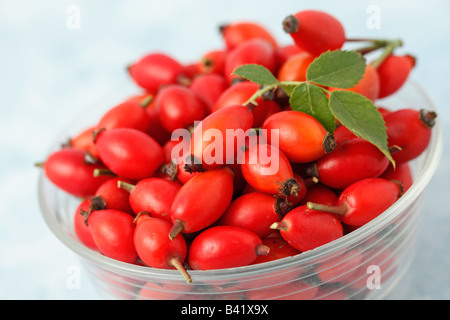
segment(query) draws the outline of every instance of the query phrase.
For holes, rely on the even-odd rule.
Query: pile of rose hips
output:
[[[149,53],[128,68],[131,79],[144,91],[108,109],[97,123],[70,139],[69,143],[50,154],[43,165],[47,178],[61,189],[81,200],[74,214],[74,228],[80,242],[108,257],[124,262],[157,268],[178,269],[190,283],[189,268],[202,270],[238,267],[292,256],[326,244],[367,223],[391,206],[413,184],[409,161],[420,155],[428,145],[436,113],[422,110],[405,109],[394,111],[379,107],[386,124],[388,139],[396,167],[372,144],[356,136],[345,127],[339,126],[332,135],[313,116],[291,109],[286,94],[279,90],[257,98],[254,104],[244,104],[260,87],[256,84],[238,77],[232,71],[244,64],[259,64],[267,68],[281,81],[304,81],[307,68],[316,57],[329,50],[340,50],[347,40],[341,23],[327,13],[307,10],[285,18],[283,29],[291,35],[294,43],[281,46],[265,27],[253,22],[236,22],[220,27],[225,47],[204,53],[200,60],[186,66],[164,53]],[[391,52],[376,64],[368,64],[363,79],[351,89],[374,101],[393,94],[402,87],[414,65],[412,56],[399,56]],[[266,141],[249,144],[250,136],[246,135],[243,144],[235,144],[231,153],[213,154],[216,162],[201,158],[213,142],[205,135],[213,129],[221,133],[222,140],[216,142],[223,146],[240,139],[226,135],[227,129],[247,133],[253,128],[279,133],[277,143],[271,143],[273,137],[269,134]],[[262,159],[262,155],[277,155],[277,170],[270,170],[270,165]],[[190,133],[191,139],[187,141],[174,134],[181,129]],[[188,148],[187,154],[172,152],[181,145]]]

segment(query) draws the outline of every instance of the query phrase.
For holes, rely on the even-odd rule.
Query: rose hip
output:
[[[243,175],[248,184],[249,184],[258,191],[274,195],[292,196],[298,196],[300,191],[299,186],[295,178],[290,162],[283,152],[271,145],[263,143],[258,143],[250,146],[244,154],[244,159],[241,165]]]
[[[401,149],[391,155],[397,163],[403,163],[416,158],[427,148],[431,139],[432,129],[434,127],[437,114],[433,111],[409,109],[402,109],[391,113],[390,113],[384,117],[387,129],[388,141],[388,146],[395,146]]]
[[[337,214],[342,222],[348,225],[355,226],[361,226],[367,223],[377,217],[395,203],[402,193],[401,183],[379,178],[366,178],[358,181],[352,184],[342,191],[336,205],[332,206],[308,202],[308,208]]]
[[[143,211],[149,212],[152,217],[159,218],[172,222],[170,213],[173,200],[181,186],[178,182],[173,181],[163,178],[151,177],[149,178],[142,179],[135,184],[135,185],[119,179],[118,183],[118,187],[129,195],[129,202],[133,212],[137,214]]]
[[[119,176],[130,179],[135,180],[143,179],[152,175],[164,164],[164,153],[162,148],[152,137],[141,131],[129,128],[117,128],[98,132],[95,141],[98,152],[101,159],[110,170]]]
[[[131,65],[128,70],[131,77],[136,83],[139,86],[152,94],[156,94],[161,86],[171,84],[177,83],[178,79],[183,71],[183,65],[167,54],[154,52],[156,53],[150,53]]]
[[[173,225],[164,219],[150,217],[141,220],[137,222],[134,235],[134,245],[139,258],[147,265],[154,268],[173,269],[178,269],[185,279],[189,284],[192,280],[183,265],[185,259],[187,254],[187,246],[182,234],[172,239],[168,239],[167,234]]]
[[[273,230],[269,228],[273,223],[277,222],[290,210],[290,206],[284,199],[267,194],[257,192],[253,192],[241,196],[232,201],[230,205],[226,211],[217,222],[216,225],[227,225],[240,227],[252,231],[260,237],[263,238],[270,234]]]
[[[304,205],[291,210],[280,222],[276,222],[270,227],[273,229],[278,229],[282,237],[294,248],[302,252],[308,251],[342,237],[344,233],[342,224],[334,214],[313,210]]]
[[[138,258],[133,241],[135,226],[133,222],[134,218],[129,213],[111,209],[104,209],[102,210],[96,210],[88,211],[85,216],[85,221],[89,227],[93,238],[97,247],[101,253],[110,258],[129,263],[135,263]]]
[[[44,172],[47,178],[58,187],[68,193],[77,197],[86,197],[93,196],[97,190],[99,186],[113,177],[108,175],[100,176],[94,176],[94,171],[97,169],[105,169],[104,163],[91,163],[86,160],[86,152],[72,147],[68,147],[54,151],[48,156],[43,165]]]
[[[199,231],[211,225],[218,220],[228,207],[231,201],[233,194],[234,173],[229,167],[222,167],[200,173],[189,180],[182,186],[173,199],[171,210],[171,217],[173,226],[169,233],[169,238],[174,239],[179,232],[188,233]]]
[[[345,31],[339,20],[332,16],[324,12],[313,10],[305,10],[296,13],[285,18],[283,25],[284,31],[290,34],[296,45],[300,48],[316,56],[317,56],[326,51],[340,49],[346,41]]]
[[[249,265],[256,259],[258,255],[265,255],[270,251],[268,247],[262,244],[262,240],[257,235],[250,231],[245,229],[233,226],[214,226],[203,231],[193,240],[190,246],[187,262],[190,267],[195,270],[205,270],[231,268]]]
[[[333,151],[335,144],[334,138],[323,126],[317,119],[305,113],[297,111],[282,111],[271,116],[266,119],[262,127],[263,129],[267,130],[267,138],[268,142],[277,147],[285,154],[289,161],[297,163],[311,162],[318,159],[324,155]],[[274,136],[275,134],[278,138],[278,143]]]
[[[337,144],[336,148],[330,153],[317,160],[311,167],[312,175],[318,178],[321,183],[333,188],[342,189],[359,180],[366,178],[378,177],[386,170],[389,165],[390,161],[379,149],[369,142],[361,138],[354,138]]]

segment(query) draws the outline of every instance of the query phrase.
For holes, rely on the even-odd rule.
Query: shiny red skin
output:
[[[150,93],[155,94],[157,93],[161,86],[171,84],[177,83],[179,77],[182,73],[184,69],[183,65],[167,54],[155,52],[144,56],[129,67],[129,74],[136,84]]]
[[[118,181],[124,181],[132,184],[132,180],[117,177],[113,177],[100,185],[95,194],[95,196],[100,196],[105,203],[105,209],[113,209],[133,214],[133,211],[130,205],[129,198],[129,192],[118,187]]]
[[[203,119],[206,114],[206,107],[201,99],[190,89],[182,85],[174,84],[172,85],[168,85],[161,89],[155,100],[155,106],[158,113],[162,125],[168,132],[172,132],[177,129],[184,129],[189,126],[193,126],[195,121],[199,121]]]
[[[301,52],[288,58],[280,67],[278,71],[277,77],[279,81],[306,81],[306,72],[310,64],[314,61],[315,58],[316,57],[306,52]]]
[[[239,77],[231,74],[240,66],[247,64],[257,64],[265,67],[273,73],[276,73],[277,66],[276,53],[274,47],[266,40],[259,38],[255,38],[246,41],[240,44],[228,53],[225,63],[224,70],[224,75],[229,82]]]
[[[257,246],[262,244],[262,240],[254,233],[245,229],[233,226],[214,226],[201,232],[191,243],[187,260],[189,267],[195,270],[207,270],[229,268],[244,266],[251,264],[257,258]]]
[[[52,152],[47,158],[43,167],[46,177],[54,184],[61,189],[70,194],[77,197],[88,197],[94,195],[100,185],[113,177],[110,176],[102,176],[94,177],[94,169],[105,169],[105,166],[101,163],[96,163],[92,164],[85,161],[86,157],[85,151],[70,147],[66,147]]]
[[[143,211],[149,212],[152,217],[159,218],[172,222],[170,213],[173,200],[181,186],[178,182],[173,181],[163,178],[151,177],[138,181],[131,192],[129,192],[129,201],[134,213],[137,214]]]
[[[304,205],[308,202],[318,203],[328,205],[336,205],[338,198],[338,196],[334,190],[324,185],[320,183],[320,182],[307,188],[306,194],[302,200],[301,199],[300,205]]]
[[[342,224],[335,214],[309,209],[307,206],[303,205],[293,209],[281,220],[281,224],[285,225],[280,229],[281,236],[294,248],[302,252],[308,251],[342,237],[344,233]]]
[[[280,189],[283,183],[289,179],[294,179],[294,174],[288,158],[279,149],[271,145],[262,143],[257,144],[249,147],[244,155],[244,159],[241,165],[242,173],[248,184],[258,191],[274,195],[277,195],[281,193]],[[261,155],[268,158],[270,162],[266,164],[262,161]],[[277,169],[276,172],[273,170]]]
[[[239,150],[244,145],[248,130],[252,128],[254,118],[250,109],[241,105],[235,105],[217,111],[204,118],[200,124],[196,126],[192,134],[190,150],[192,155],[201,163],[205,169],[217,167],[227,164],[236,163],[235,159]],[[230,140],[226,130],[231,130],[233,142]],[[227,150],[227,146],[234,146],[231,150],[233,154],[228,154]],[[217,132],[221,135],[214,135],[215,139],[211,139],[211,134]],[[218,151],[222,151],[222,157],[219,158]]]
[[[408,162],[404,162],[406,163],[402,163],[396,164],[396,165],[395,169],[392,165],[389,165],[389,166],[386,170],[380,177],[388,180],[394,180],[399,181],[402,185],[403,193],[407,191],[412,185],[414,181],[413,178],[412,172],[410,166]]]
[[[97,129],[109,129],[122,127],[131,128],[142,131],[146,132],[150,128],[151,122],[150,115],[146,112],[145,108],[138,103],[133,101],[125,101],[113,107],[105,112],[100,119],[97,124]]]
[[[272,47],[277,48],[278,44],[275,38],[268,29],[261,24],[249,21],[240,21],[232,23],[223,26],[221,29],[223,39],[228,50],[232,50],[239,45],[251,39],[259,38],[268,41]]]
[[[87,152],[95,159],[98,159],[98,155],[93,139],[93,134],[96,129],[95,125],[86,128],[82,130],[72,137],[69,140],[68,146]]]
[[[380,89],[379,98],[384,98],[389,96],[395,93],[403,87],[409,76],[415,64],[415,59],[410,56],[406,55],[402,56],[396,55],[390,55],[378,66],[377,71],[380,81]]]
[[[187,246],[185,240],[181,234],[174,238],[173,240],[169,239],[167,235],[173,225],[164,219],[149,217],[137,223],[134,235],[134,245],[140,259],[149,267],[167,269],[175,269],[171,261],[173,259],[177,259],[183,264],[187,254]]]
[[[343,190],[338,199],[337,206],[345,208],[345,213],[339,217],[343,223],[353,226],[362,226],[378,216],[395,203],[401,194],[401,190],[398,183],[388,180],[380,178],[368,178],[359,180]]]
[[[294,14],[294,16],[298,21],[298,30],[290,34],[290,35],[298,47],[316,56],[329,50],[334,50],[341,49],[346,39],[345,31],[343,26],[339,20],[325,12],[313,10],[304,10]]]
[[[367,141],[361,138],[354,138],[343,142],[337,145],[335,149],[330,153],[317,160],[316,164],[317,168],[318,178],[320,182],[332,188],[343,189],[347,187],[351,184],[361,179],[366,178],[378,177],[386,170],[389,165],[390,161],[379,149]]]
[[[218,98],[212,110],[214,112],[227,107],[241,104],[241,105],[245,104],[259,88],[259,85],[255,83],[246,81],[242,81],[229,86]],[[275,113],[281,111],[281,108],[277,102],[269,99],[265,99],[262,97],[258,97],[255,101],[257,104],[252,111],[254,119],[254,127],[261,127],[266,118]]]
[[[105,209],[103,210],[95,210],[91,212],[86,220],[91,231],[94,240],[97,247],[102,254],[110,258],[120,261],[130,263],[135,263],[138,257],[135,248],[133,239],[135,230],[134,218],[129,213],[111,209]]]
[[[144,94],[142,95],[138,95],[130,97],[127,101],[131,101],[132,102],[141,104],[147,99],[151,98],[151,102],[146,105],[144,109],[148,115],[150,123],[146,131],[149,135],[153,137],[156,141],[162,145],[169,140],[172,134],[163,127],[159,118],[159,114],[156,109],[154,96],[150,94]]]
[[[320,158],[325,154],[323,143],[328,132],[318,120],[311,116],[305,113],[297,111],[283,111],[272,115],[266,119],[262,127],[263,129],[267,130],[267,142],[278,147],[286,156],[291,162],[300,163],[311,162]],[[278,134],[278,141],[274,138],[274,134]]]
[[[284,258],[294,256],[302,252],[294,248],[285,240],[281,237],[271,237],[262,239],[262,243],[270,248],[268,255],[259,255],[256,259],[252,264],[264,263],[265,262],[273,261]]]
[[[388,141],[388,146],[397,146],[402,149],[392,154],[393,159],[398,163],[403,163],[417,158],[428,146],[431,139],[432,132],[431,128],[426,126],[420,119],[419,110],[411,109],[403,109],[389,113],[384,118],[387,129]]]
[[[213,73],[223,75],[224,68],[225,62],[228,52],[227,50],[212,50],[205,53],[202,57],[198,63],[198,68],[202,74],[208,74]]]
[[[240,227],[251,231],[257,234],[262,239],[274,231],[269,227],[275,222],[280,221],[281,214],[277,213],[276,208],[276,200],[274,196],[258,192],[253,192],[241,196],[232,201],[230,205],[226,211],[217,222],[216,225],[224,225]]]
[[[80,212],[86,212],[90,209],[91,199],[83,199],[77,207],[74,213],[73,221],[74,231],[78,239],[88,248],[93,250],[97,250],[97,247],[91,233],[89,226],[84,223],[84,217]]]
[[[100,132],[97,136],[95,143],[101,159],[110,170],[119,176],[134,180],[139,180],[153,175],[160,167],[164,162],[164,153],[162,147],[149,135],[139,130],[128,128],[116,128]]]
[[[222,167],[202,172],[201,172],[190,179],[180,188],[173,201],[171,209],[171,217],[173,224],[180,220],[183,224],[183,228],[182,232],[187,233],[195,232],[205,228],[211,225],[218,220],[228,207],[231,202],[233,193],[234,172],[227,167]]]
[[[224,76],[216,73],[209,73],[207,74],[201,74],[194,78],[191,84],[190,83],[190,88],[203,102],[206,105],[208,113],[211,113],[214,106],[217,100],[220,96],[228,87],[228,83]]]

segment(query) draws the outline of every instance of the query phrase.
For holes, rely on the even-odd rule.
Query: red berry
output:
[[[388,158],[375,146],[366,140],[359,138],[356,138],[344,141],[337,145],[334,151],[317,160],[312,166],[313,176],[317,177],[320,182],[332,188],[343,189],[355,182],[361,179],[366,178],[378,177],[386,170],[390,162]]]
[[[305,10],[289,16],[283,21],[283,27],[285,32],[289,33],[292,38],[298,47],[316,56],[317,56],[326,51],[340,49],[346,41],[345,31],[339,20],[332,16],[324,12],[312,10]]]
[[[99,155],[102,160],[109,169],[120,177],[136,180],[152,176],[160,167],[164,162],[164,153],[162,148],[152,137],[141,131],[129,128],[117,128],[98,132],[96,139],[96,144]]]
[[[110,209],[106,209],[102,210],[98,210],[88,211],[85,217],[85,220],[91,231],[94,240],[97,247],[101,253],[110,258],[129,263],[135,263],[138,258],[133,241],[135,226],[133,222],[134,218],[127,213],[121,211]]]
[[[98,155],[93,139],[93,135],[96,130],[96,126],[90,126],[87,128],[82,130],[77,134],[70,138],[67,144],[67,146],[87,152],[93,159],[98,159]]]
[[[118,182],[121,181],[131,183],[131,180],[121,178],[117,177],[113,177],[100,185],[95,194],[96,197],[101,197],[105,203],[105,209],[113,209],[133,214],[133,211],[130,205],[129,198],[129,193],[125,190],[118,187]]]
[[[132,209],[135,214],[139,214],[141,211],[149,212],[152,217],[159,218],[172,222],[170,212],[173,200],[181,186],[179,183],[167,179],[154,177],[146,178],[139,181],[134,185],[125,181],[119,181],[118,186],[129,195],[129,202]]]
[[[207,106],[208,113],[211,113],[214,106],[217,100],[224,91],[228,88],[228,84],[224,76],[216,73],[210,73],[208,74],[202,74],[193,79],[192,83],[190,84],[190,88],[203,102]]]
[[[281,237],[272,237],[268,238],[262,239],[263,244],[270,248],[268,255],[259,255],[256,259],[252,264],[256,264],[270,261],[274,261],[280,259],[296,255],[300,253],[297,249],[293,248],[288,242]]]
[[[74,214],[73,221],[74,231],[79,240],[87,247],[93,250],[97,250],[97,247],[91,233],[90,229],[88,225],[86,225],[84,217],[82,213],[90,210],[91,204],[91,199],[83,199],[77,207]]]
[[[242,228],[231,226],[214,226],[203,231],[192,241],[187,260],[190,268],[198,270],[205,270],[231,268],[249,265],[254,262],[257,256],[262,254],[264,255],[268,253],[268,247],[264,246],[261,239],[257,235],[252,232]]]
[[[129,128],[134,128],[134,129],[146,132],[150,128],[151,120],[148,114],[145,109],[146,106],[139,103],[131,100],[127,100],[111,108],[104,113],[100,119],[97,124],[97,130],[102,129],[108,129],[124,127]]]
[[[215,73],[216,74],[223,75],[224,68],[225,62],[228,52],[225,50],[213,50],[204,54],[200,60],[198,66],[200,73],[205,74]]]
[[[283,219],[279,222],[274,223],[271,228],[280,230],[281,236],[294,248],[302,252],[308,251],[342,237],[344,233],[342,224],[334,214],[322,212],[310,209],[304,205],[296,208],[287,213]]]
[[[277,48],[278,46],[277,42],[273,35],[262,25],[254,22],[246,21],[240,21],[221,26],[220,30],[225,43],[228,50],[231,50],[246,41],[257,38],[266,40],[272,47]]]
[[[394,55],[390,55],[378,66],[377,71],[380,81],[380,87],[379,98],[384,98],[389,96],[393,94],[403,87],[404,84],[408,78],[415,64],[415,59],[408,55],[402,56]]]
[[[245,145],[245,139],[248,134],[248,130],[252,128],[253,122],[253,115],[250,109],[241,105],[235,105],[217,111],[204,118],[196,127],[192,133],[190,151],[196,163],[201,164],[204,169],[212,168],[231,163],[235,163],[235,159],[238,155],[238,151]]]
[[[385,172],[379,177],[388,180],[394,180],[398,181],[402,184],[403,190],[403,192],[406,192],[412,185],[414,181],[413,182],[413,177],[412,172],[410,166],[408,162],[404,162],[406,163],[402,163],[396,164],[395,168],[391,165],[387,168]]]
[[[174,225],[169,234],[169,238],[174,238],[179,232],[190,233],[201,230],[211,225],[218,220],[228,207],[231,201],[233,194],[234,173],[227,167],[224,167],[202,172],[188,180],[180,189],[174,198],[171,209],[171,217]]]
[[[267,130],[267,139],[269,143],[279,148],[291,162],[300,163],[311,162],[318,159],[333,150],[335,146],[335,139],[324,127],[317,119],[305,113],[297,111],[284,111],[274,114],[267,118],[262,127],[263,129]]]
[[[362,179],[352,184],[344,190],[340,195],[337,204],[333,206],[311,203],[306,204],[309,208],[326,212],[331,212],[339,215],[341,221],[347,225],[356,226],[361,226],[377,217],[396,202],[402,192],[401,185],[397,182],[392,181],[379,178]]]
[[[155,105],[159,115],[162,126],[169,132],[173,132],[174,130],[182,128],[183,129],[194,125],[194,121],[201,121],[206,114],[206,107],[201,99],[190,89],[184,86],[175,84],[173,85],[169,85],[162,88],[156,97]]]
[[[244,155],[244,159],[241,166],[243,175],[248,184],[249,184],[258,191],[274,195],[292,196],[290,195],[298,196],[299,192],[299,186],[296,180],[290,163],[287,157],[277,147],[263,143],[258,143],[250,146]]]
[[[398,147],[401,149],[392,154],[393,159],[398,163],[403,163],[409,161],[418,157],[428,146],[431,138],[432,130],[435,124],[436,113],[432,111],[409,109],[402,109],[391,113],[390,113],[384,117],[385,123],[387,128],[388,144],[391,147]]]
[[[290,58],[293,56],[298,54],[304,52],[304,51],[294,44],[287,44],[276,49],[276,53],[277,57],[278,65],[281,66]]]
[[[306,72],[310,64],[314,61],[315,58],[316,57],[306,52],[301,52],[288,58],[279,68],[277,77],[279,81],[306,81]]]
[[[77,197],[86,197],[93,196],[101,184],[113,177],[111,176],[94,176],[94,171],[97,169],[105,169],[105,166],[101,163],[91,163],[87,160],[85,151],[69,147],[60,149],[51,153],[46,160],[43,166],[46,177],[55,185],[66,192]]]
[[[259,85],[253,82],[243,81],[234,84],[227,88],[218,98],[212,110],[214,112],[226,107],[245,104],[259,88]],[[254,119],[253,127],[261,127],[266,118],[275,113],[281,111],[281,108],[277,102],[271,97],[267,97],[263,95],[262,97],[258,97],[255,101],[257,105],[253,107],[252,111]]]
[[[275,73],[277,67],[276,54],[275,50],[271,44],[265,40],[260,38],[255,38],[246,41],[240,44],[228,53],[225,63],[224,70],[224,74],[230,83],[234,79],[239,79],[239,77],[232,74],[236,68],[246,64],[256,64],[264,66],[273,73]]]
[[[270,195],[258,192],[253,192],[241,196],[232,201],[230,205],[226,211],[217,222],[216,225],[220,225],[237,226],[252,231],[260,237],[263,238],[267,236],[273,231],[270,227],[274,222],[278,222],[290,209],[290,205],[280,198]]]
[[[150,217],[137,222],[134,237],[134,244],[139,258],[147,265],[154,268],[171,269],[178,269],[189,284],[192,281],[183,264],[187,254],[187,245],[182,235],[179,235],[173,239],[169,239],[167,235],[172,226],[172,224],[165,220],[157,218]]]
[[[138,103],[144,107],[144,109],[148,115],[150,123],[146,131],[149,135],[153,137],[156,141],[162,145],[166,142],[171,139],[171,133],[166,130],[162,125],[160,120],[158,111],[156,109],[155,103],[155,99],[153,95],[146,94],[144,95],[139,95],[130,97],[127,101],[132,101]]]
[[[307,188],[306,194],[302,200],[301,199],[300,205],[305,205],[309,202],[318,203],[328,205],[336,205],[338,199],[338,195],[336,194],[334,190],[320,183],[316,183],[316,184],[311,186]]]
[[[153,94],[157,93],[161,86],[171,84],[177,83],[179,77],[182,73],[184,68],[178,61],[166,54],[160,53],[152,53],[143,57],[135,63],[130,66],[128,70],[133,80],[142,88]]]

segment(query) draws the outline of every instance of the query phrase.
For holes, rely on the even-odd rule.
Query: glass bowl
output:
[[[429,146],[421,156],[410,163],[415,182],[396,203],[383,213],[365,225],[330,243],[292,257],[250,266],[210,271],[189,270],[193,283],[187,284],[177,270],[157,269],[116,261],[86,247],[77,239],[72,224],[74,211],[80,200],[56,188],[41,172],[38,184],[40,207],[46,223],[58,239],[77,254],[95,286],[104,298],[119,299],[209,300],[218,299],[234,300],[289,299],[381,299],[386,297],[408,269],[414,256],[417,230],[420,226],[420,217],[423,196],[440,160],[442,151],[442,128],[438,117]],[[406,107],[410,108],[436,110],[429,98],[415,82],[410,81],[394,96],[380,101],[380,105],[393,110]],[[102,112],[109,108],[117,97],[109,96],[109,100],[97,105],[72,122],[50,149],[56,149],[64,140],[95,121]]]

